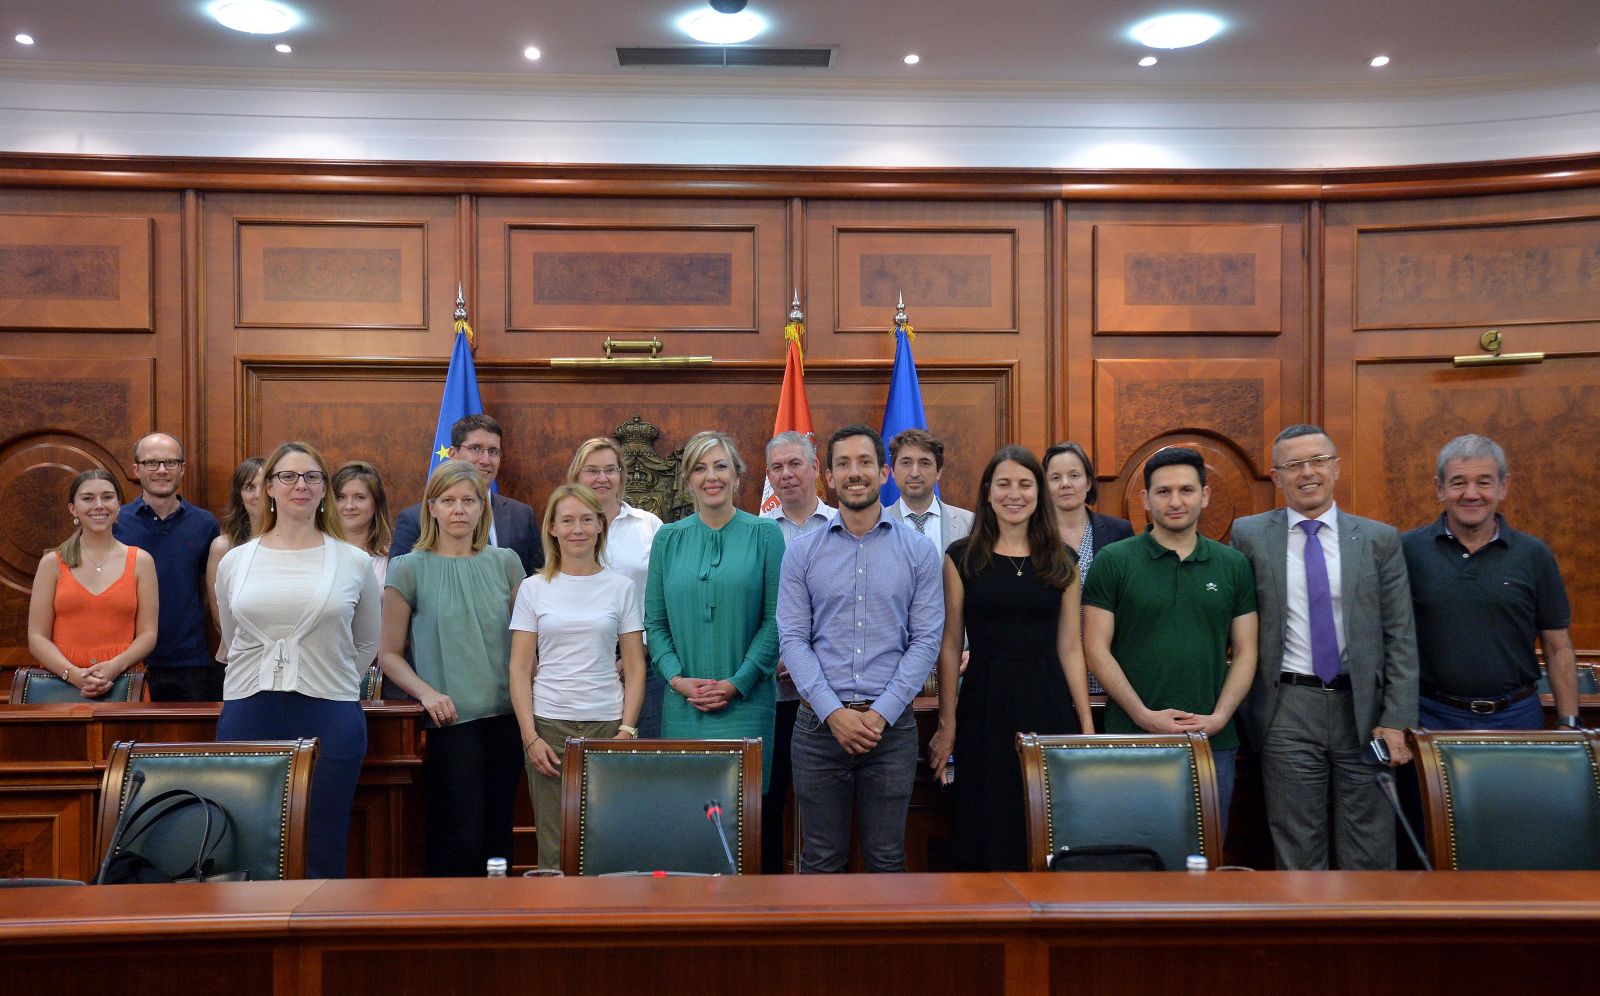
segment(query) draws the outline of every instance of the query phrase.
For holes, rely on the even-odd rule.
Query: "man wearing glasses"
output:
[[[139,439],[134,450],[133,477],[141,483],[141,496],[121,508],[113,531],[118,541],[147,551],[155,561],[159,598],[157,643],[145,660],[147,686],[153,701],[220,701],[222,694],[224,668],[213,660],[207,645],[207,603],[204,590],[205,568],[210,544],[219,534],[218,522],[210,512],[187,502],[177,493],[185,470],[184,449],[174,436],[157,432]]]
[[[542,567],[544,562],[537,517],[530,506],[491,490],[491,519],[489,543],[516,552],[528,577]],[[471,463],[478,469],[486,487],[492,486],[500,468],[503,455],[501,425],[485,413],[466,416],[454,423],[451,430],[450,458]],[[391,559],[410,552],[420,533],[421,502],[403,510],[397,518],[390,552]]]
[[[1418,659],[1406,560],[1395,528],[1339,510],[1333,497],[1340,462],[1333,442],[1318,425],[1293,425],[1280,432],[1273,443],[1271,476],[1287,507],[1235,520],[1230,542],[1250,559],[1255,577],[1260,618],[1258,667],[1246,713],[1262,767],[1269,826],[1280,870],[1330,868],[1330,804],[1332,853],[1339,869],[1391,869],[1395,863],[1394,820],[1374,777],[1377,763],[1398,766],[1411,760],[1402,731],[1417,720]],[[1386,747],[1384,761],[1366,749],[1376,739]]]

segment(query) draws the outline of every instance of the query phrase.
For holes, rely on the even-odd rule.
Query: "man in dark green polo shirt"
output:
[[[1249,560],[1239,552],[1198,534],[1198,521],[1209,499],[1203,457],[1194,449],[1171,447],[1157,452],[1145,465],[1142,499],[1152,525],[1144,534],[1111,544],[1096,555],[1083,592],[1086,661],[1108,694],[1105,723],[1107,733],[1204,733],[1210,738],[1215,762],[1224,833],[1231,799],[1238,737],[1231,717],[1251,685],[1256,666],[1257,640],[1256,588]]]

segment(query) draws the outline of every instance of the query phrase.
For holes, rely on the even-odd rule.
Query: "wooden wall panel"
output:
[[[964,508],[995,443],[1017,442],[1040,450],[1047,442],[1048,412],[1055,402],[1053,323],[1048,302],[1048,211],[1039,204],[814,201],[805,204],[802,301],[808,314],[807,361],[850,363],[875,360],[887,366],[894,354],[893,318],[899,293],[904,290],[907,313],[916,334],[912,347],[922,378],[930,430],[945,439],[947,465],[940,491]],[[1009,366],[1014,372],[1000,437],[992,442],[985,426],[976,432],[935,410],[928,396],[928,370],[946,363],[967,367]],[[838,426],[816,414],[817,396],[813,390],[814,421],[821,436]],[[881,423],[882,402],[873,400],[866,422]],[[874,381],[875,398],[886,396],[886,380]]]
[[[428,277],[427,231],[425,224],[302,224],[240,220],[235,228],[236,326],[240,328],[318,329],[325,328],[426,329]]]
[[[1167,445],[1200,448],[1209,467],[1212,501],[1202,519],[1202,531],[1216,538],[1226,537],[1233,518],[1274,506],[1274,493],[1268,477],[1271,440],[1283,426],[1309,418],[1313,329],[1306,313],[1309,289],[1305,208],[1297,205],[1068,204],[1065,238],[1063,355],[1067,402],[1056,424],[1056,437],[1083,442],[1097,464],[1101,510],[1144,524],[1142,467],[1151,454]]]
[[[1590,577],[1595,548],[1582,517],[1583,473],[1587,431],[1600,415],[1600,339],[1593,324],[1600,312],[1584,255],[1600,251],[1600,189],[1539,194],[1330,206],[1325,229],[1325,423],[1347,450],[1340,482],[1340,500],[1354,511],[1409,529],[1439,513],[1431,479],[1438,448],[1458,434],[1477,431],[1497,439],[1507,449],[1513,480],[1505,510],[1509,521],[1550,543],[1574,601],[1573,636],[1581,652],[1600,652],[1600,597]],[[1484,355],[1478,340],[1485,329],[1502,326],[1505,352],[1545,352],[1546,362],[1532,367],[1455,368],[1454,355]]]
[[[0,327],[59,331],[88,330],[149,332],[154,330],[153,287],[154,279],[153,256],[154,225],[151,218],[86,218],[61,215],[9,215],[0,226]]]
[[[647,199],[485,198],[477,203],[478,319],[490,332],[478,354],[484,360],[603,355],[602,343],[609,334],[638,339],[659,334],[666,355],[711,355],[719,359],[771,359],[783,356],[782,333],[790,298],[787,206],[781,201],[655,201]]]

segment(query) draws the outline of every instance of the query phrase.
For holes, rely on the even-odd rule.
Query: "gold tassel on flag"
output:
[[[906,333],[909,341],[914,342],[915,336],[914,328],[909,323],[908,316],[905,309],[902,290],[899,295],[897,303],[897,308],[894,318],[894,327],[891,331],[891,336],[903,329]]]
[[[476,347],[476,335],[468,320],[468,313],[465,305],[462,285],[458,284],[458,293],[454,313],[454,332],[458,334],[465,333],[470,348],[475,351]]]
[[[799,355],[800,361],[804,361],[802,340],[805,330],[803,315],[796,292],[788,317],[788,321],[784,328],[784,335],[786,342],[793,343]]]

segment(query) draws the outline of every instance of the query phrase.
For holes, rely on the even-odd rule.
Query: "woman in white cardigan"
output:
[[[257,538],[227,552],[218,567],[215,590],[227,666],[217,740],[230,741],[316,737],[320,741],[308,816],[307,877],[343,878],[352,804],[366,749],[366,724],[359,700],[360,678],[375,655],[380,625],[381,591],[367,554],[341,540],[340,519],[327,494],[329,474],[321,457],[308,443],[292,442],[281,445],[265,463],[266,496]]]

